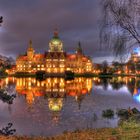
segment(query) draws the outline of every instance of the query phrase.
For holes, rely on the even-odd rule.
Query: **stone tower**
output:
[[[29,44],[27,51],[27,56],[29,60],[33,58],[34,56],[34,52],[35,52],[32,46],[32,41],[30,39]]]

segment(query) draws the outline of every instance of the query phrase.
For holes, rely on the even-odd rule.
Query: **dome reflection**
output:
[[[50,110],[53,111],[61,111],[63,106],[63,99],[61,98],[49,98],[48,101],[48,105]]]

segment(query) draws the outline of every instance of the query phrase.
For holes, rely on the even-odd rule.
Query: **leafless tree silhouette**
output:
[[[108,47],[114,52],[116,56],[124,56],[124,52],[126,54],[131,51],[133,47],[137,44],[140,45],[140,0],[103,0],[101,4],[102,4],[103,20],[101,26],[100,36],[101,44],[102,47]]]
[[[1,27],[1,23],[3,22],[3,17],[1,15],[0,20],[0,25]]]

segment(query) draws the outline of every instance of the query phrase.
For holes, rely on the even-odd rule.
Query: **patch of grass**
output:
[[[117,133],[117,132],[114,128],[112,131],[112,135],[116,135]]]
[[[130,129],[126,130],[125,130],[120,127],[121,128],[112,128],[96,129],[84,130],[78,131],[80,130],[73,132],[68,132],[57,136],[49,137],[26,137],[14,136],[8,137],[8,140],[136,140],[140,138],[140,128],[138,129],[136,129],[132,127]],[[7,140],[7,137],[0,136],[0,140]]]

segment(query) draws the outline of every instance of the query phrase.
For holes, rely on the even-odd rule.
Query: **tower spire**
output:
[[[54,37],[58,37],[58,29],[56,27],[54,30]]]
[[[29,48],[32,48],[32,40],[30,38],[29,44]]]
[[[81,48],[81,42],[79,40],[78,45],[78,47]]]
[[[81,46],[81,42],[79,40],[78,45],[76,52],[79,54],[83,54],[83,51]]]
[[[34,55],[34,51],[35,52],[32,46],[32,39],[31,41],[30,39],[29,44],[27,51],[27,55],[29,59],[32,59]]]

